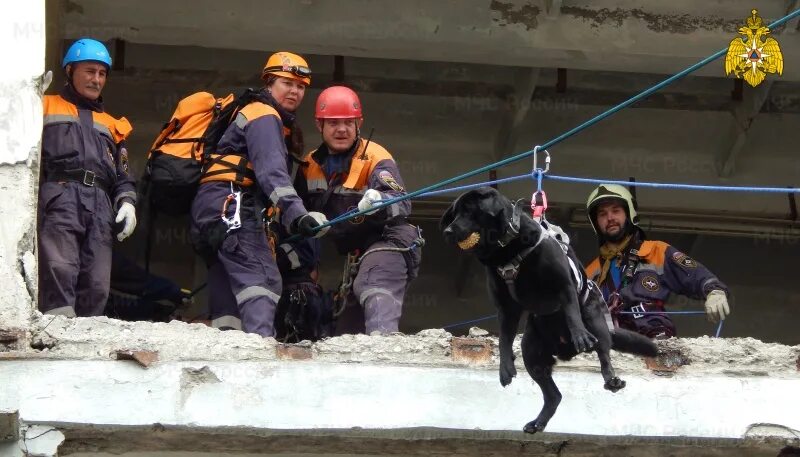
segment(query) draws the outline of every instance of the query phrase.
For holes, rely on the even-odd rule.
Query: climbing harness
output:
[[[341,281],[337,292],[334,298],[333,314],[334,318],[338,317],[344,311],[347,299],[351,293],[354,281],[360,267],[362,261],[369,255],[379,252],[395,252],[406,253],[424,246],[425,240],[422,236],[422,231],[420,227],[416,227],[417,231],[417,236],[408,247],[379,247],[366,250],[363,254],[357,250],[347,254],[344,264]]]

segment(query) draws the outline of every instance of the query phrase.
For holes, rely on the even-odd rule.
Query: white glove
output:
[[[721,290],[712,290],[708,295],[705,302],[705,309],[708,320],[715,323],[720,320],[724,320],[726,316],[730,314],[730,310],[728,305],[726,293]]]
[[[325,215],[320,212],[315,212],[313,211],[308,213],[309,216],[313,217],[316,222],[320,225],[325,224],[329,222]],[[327,233],[330,228],[330,226],[323,228],[316,232],[313,238],[319,238],[323,236]]]
[[[135,208],[130,202],[123,202],[117,213],[115,221],[117,223],[124,221],[124,226],[120,233],[117,236],[118,241],[122,241],[132,234],[136,226],[137,221]]]
[[[382,199],[381,193],[374,189],[368,189],[358,204],[358,211],[364,211],[368,210],[373,207],[375,203],[380,202]],[[373,214],[378,210],[376,210],[366,212],[367,216]]]

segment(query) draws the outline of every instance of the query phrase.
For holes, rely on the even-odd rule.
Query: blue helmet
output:
[[[88,38],[81,38],[73,43],[67,51],[62,62],[62,69],[69,65],[77,62],[88,61],[95,61],[106,65],[107,69],[110,69],[112,61],[107,49],[102,43],[96,40]]]

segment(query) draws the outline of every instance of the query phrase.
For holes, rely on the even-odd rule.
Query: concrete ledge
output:
[[[334,455],[393,455],[416,456],[442,455],[453,456],[581,456],[614,457],[622,455],[689,457],[701,455],[722,455],[736,457],[777,456],[782,449],[798,442],[772,439],[737,439],[625,437],[611,437],[549,433],[532,436],[519,432],[452,430],[425,427],[387,430],[261,430],[249,428],[210,428],[166,426],[159,424],[132,427],[118,426],[85,426],[77,424],[51,424],[64,433],[66,439],[59,449],[59,455],[81,457],[101,453],[119,454],[153,452],[193,452],[218,456],[239,455],[243,453],[262,455]]]
[[[522,371],[508,388],[501,388],[496,370],[465,367],[419,367],[365,363],[361,364],[303,361],[199,362],[161,362],[145,368],[133,361],[7,361],[0,363],[0,379],[17,388],[0,391],[0,404],[19,408],[21,421],[30,424],[51,423],[108,424],[140,426],[154,423],[203,427],[251,427],[261,429],[388,429],[428,427],[468,430],[519,430],[538,413],[542,403],[540,390]],[[716,438],[741,438],[749,436],[777,436],[785,439],[800,434],[800,399],[797,395],[800,377],[736,377],[714,374],[662,377],[644,370],[640,373],[618,372],[628,386],[616,394],[604,390],[600,373],[586,370],[556,370],[554,378],[564,397],[547,430],[551,432],[616,436],[686,436]]]

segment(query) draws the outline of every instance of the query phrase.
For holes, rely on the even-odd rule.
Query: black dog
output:
[[[508,199],[492,188],[484,187],[462,194],[441,217],[440,226],[446,241],[474,254],[487,269],[489,296],[498,308],[500,364],[500,385],[507,386],[516,374],[512,345],[523,312],[529,312],[522,342],[522,352],[525,366],[529,374],[542,390],[544,404],[537,418],[525,425],[524,431],[530,433],[543,430],[557,409],[562,397],[552,378],[552,369],[556,356],[562,360],[569,360],[577,354],[594,348],[599,358],[606,389],[615,392],[624,387],[626,383],[616,376],[610,358],[610,348],[639,355],[656,356],[656,345],[644,336],[621,329],[610,329],[606,305],[599,290],[586,276],[571,248],[556,239]]]

